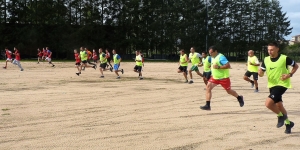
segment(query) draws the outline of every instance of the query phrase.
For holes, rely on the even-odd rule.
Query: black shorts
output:
[[[111,60],[110,56],[108,59],[107,57],[107,62],[109,62],[109,64]]]
[[[100,64],[100,68],[101,68],[105,69],[107,65],[107,63],[102,63]]]
[[[82,61],[83,64],[86,64],[87,62],[87,60]]]
[[[282,100],[282,96],[285,92],[287,89],[288,88],[280,86],[276,86],[274,87],[273,87],[269,89],[270,93],[270,95],[268,97],[272,99],[275,103],[281,102]]]
[[[75,63],[76,66],[80,66],[81,65],[80,61],[79,63]]]
[[[142,68],[142,66],[137,66],[137,64],[134,68],[134,70],[139,71],[137,72],[141,72]]]
[[[203,72],[203,77],[207,79],[208,80],[209,80],[211,76],[211,72]]]
[[[183,72],[186,72],[187,70],[187,66],[180,66],[178,69]]]
[[[253,80],[258,80],[258,73],[257,72],[253,72],[247,71],[245,74],[245,76],[250,77],[252,74],[253,76]]]

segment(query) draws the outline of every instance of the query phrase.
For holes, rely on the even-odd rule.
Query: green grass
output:
[[[3,108],[5,109],[2,109],[2,111],[6,111],[11,110],[7,108]]]

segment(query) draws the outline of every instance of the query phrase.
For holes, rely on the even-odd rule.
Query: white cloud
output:
[[[300,0],[279,0],[280,4],[282,7],[282,11],[287,13],[286,16],[287,17],[288,17],[291,22],[291,27],[293,27],[292,33],[288,36],[287,35],[286,39],[291,39],[291,36],[298,35],[300,34],[300,8]]]

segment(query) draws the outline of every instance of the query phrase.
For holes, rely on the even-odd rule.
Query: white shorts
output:
[[[51,62],[51,58],[47,57],[46,57],[45,61],[46,60],[49,62]]]
[[[5,60],[9,61],[12,61],[12,58],[8,58]]]

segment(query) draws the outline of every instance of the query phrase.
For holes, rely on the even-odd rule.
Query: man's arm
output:
[[[261,77],[263,77],[266,70],[266,65],[265,67],[264,61],[263,61],[260,68],[258,72],[258,75]]]

